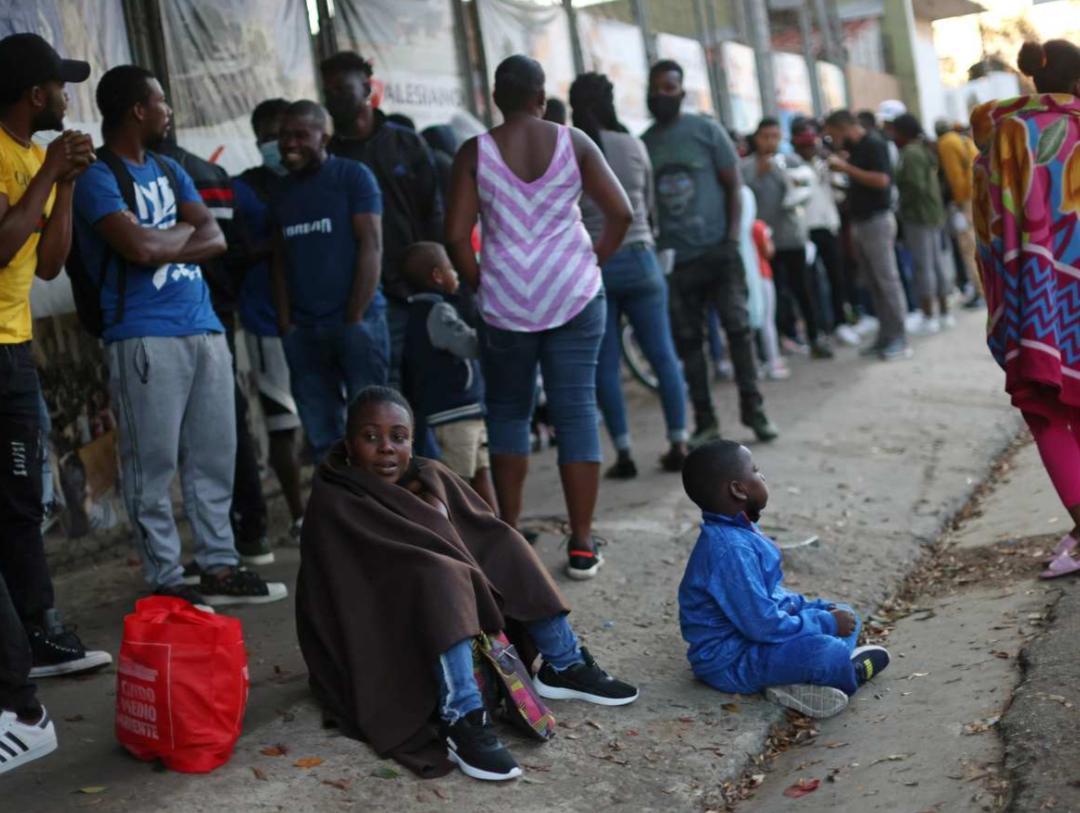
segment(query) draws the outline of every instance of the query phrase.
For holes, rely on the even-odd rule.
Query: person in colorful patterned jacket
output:
[[[973,135],[981,152],[974,169],[974,221],[978,243],[977,260],[989,313],[987,342],[995,359],[1005,372],[1005,389],[1031,429],[1048,474],[1073,521],[1075,527],[1060,540],[1042,578],[1052,578],[1080,571],[1080,561],[1072,556],[1080,535],[1080,188],[1080,48],[1062,39],[1042,44],[1027,42],[1019,53],[1018,68],[1034,79],[1037,95],[985,103],[972,112]]]
[[[597,361],[607,313],[599,266],[616,253],[633,219],[631,204],[596,143],[582,131],[543,121],[545,73],[539,63],[520,54],[507,58],[496,70],[494,98],[505,122],[464,145],[454,160],[446,238],[453,263],[469,286],[477,291],[484,329],[480,358],[487,387],[487,420],[493,476],[503,520],[516,527],[520,515],[530,447],[529,428],[537,366],[541,372],[558,439],[559,466],[569,517],[568,576],[579,579],[593,578],[602,562],[592,532],[601,458],[596,400]],[[595,245],[583,225],[578,201],[584,191],[602,211],[603,226]],[[479,263],[472,249],[471,235],[478,216],[484,233]]]

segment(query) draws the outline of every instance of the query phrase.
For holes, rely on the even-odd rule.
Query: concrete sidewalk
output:
[[[320,810],[345,808],[411,810],[696,810],[717,802],[721,785],[739,775],[780,714],[758,698],[724,696],[692,681],[678,629],[675,593],[694,535],[696,512],[682,495],[678,478],[652,468],[664,445],[658,406],[652,396],[629,386],[637,456],[642,475],[635,482],[603,484],[597,531],[609,540],[606,566],[594,582],[573,584],[562,577],[563,541],[556,531],[543,535],[538,548],[574,608],[572,620],[604,668],[641,686],[642,700],[625,710],[556,703],[561,735],[542,748],[506,737],[527,772],[523,780],[497,788],[456,775],[425,783],[376,758],[366,746],[320,730],[318,713],[307,698],[306,675],[295,641],[291,602],[239,611],[250,653],[252,689],[244,730],[232,762],[208,776],[184,776],[136,762],[116,745],[112,732],[115,673],[43,684],[43,698],[58,723],[61,751],[3,780],[5,798],[20,799],[20,810],[55,811],[91,805],[100,810]],[[1002,390],[1002,377],[982,344],[983,315],[963,314],[955,331],[918,343],[913,362],[870,365],[844,350],[834,362],[797,362],[792,380],[766,384],[767,410],[783,431],[778,443],[753,447],[759,465],[769,478],[772,496],[763,524],[783,542],[818,535],[820,544],[787,553],[788,584],[809,593],[833,596],[868,612],[888,593],[986,473],[990,462],[1015,434],[1020,423]],[[137,570],[120,560],[70,573],[57,583],[62,605],[88,642],[117,651],[122,616],[142,588]],[[553,452],[534,457],[525,509],[539,524],[553,529],[563,510]],[[737,425],[735,392],[730,384],[716,387],[726,435],[749,442],[750,433]],[[297,553],[279,550],[279,561],[263,574],[293,583]],[[280,743],[288,747],[285,757],[263,756],[259,750]],[[311,756],[323,761],[309,770],[294,766],[295,759]],[[105,792],[87,796],[78,789],[104,785]]]

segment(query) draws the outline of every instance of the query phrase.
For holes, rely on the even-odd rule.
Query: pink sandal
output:
[[[1062,555],[1071,553],[1076,547],[1079,541],[1070,534],[1063,536],[1056,545],[1051,555],[1042,561],[1043,564],[1048,566],[1053,561]]]
[[[1046,570],[1040,574],[1039,578],[1045,580],[1057,578],[1075,573],[1080,572],[1080,560],[1075,559],[1066,552],[1053,559]]]

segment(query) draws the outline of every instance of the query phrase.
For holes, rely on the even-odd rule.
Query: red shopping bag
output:
[[[201,612],[182,599],[155,596],[137,601],[135,612],[126,616],[117,673],[116,735],[121,744],[140,760],[161,759],[168,768],[183,772],[208,773],[226,762],[230,757],[241,730],[248,695],[249,677],[240,621],[235,618]]]

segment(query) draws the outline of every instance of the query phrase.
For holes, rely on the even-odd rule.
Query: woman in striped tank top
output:
[[[558,440],[559,467],[569,518],[568,575],[582,580],[593,577],[602,562],[591,533],[599,480],[600,449],[595,384],[598,352],[607,319],[599,265],[617,250],[632,220],[631,204],[596,144],[582,132],[541,120],[545,104],[544,71],[535,60],[516,54],[500,64],[495,74],[494,100],[505,122],[463,145],[454,161],[446,222],[447,242],[456,267],[467,284],[477,292],[482,320],[481,363],[486,382],[487,423],[494,481],[503,519],[516,528],[520,515],[530,449],[529,427],[537,369],[541,371]],[[604,228],[594,246],[583,225],[578,202],[583,191],[598,205],[604,216]],[[482,227],[482,249],[478,263],[469,239],[478,217]]]

